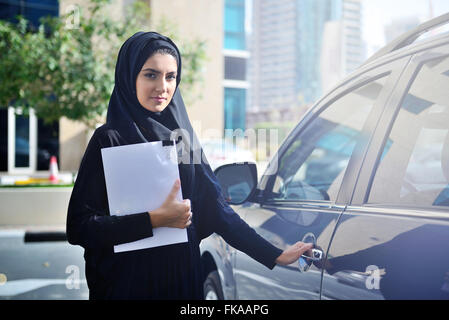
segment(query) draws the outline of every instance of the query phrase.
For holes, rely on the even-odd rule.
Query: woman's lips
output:
[[[163,102],[168,98],[158,97],[152,97],[152,99],[158,102]]]

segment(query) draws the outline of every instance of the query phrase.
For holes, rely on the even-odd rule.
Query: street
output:
[[[0,230],[0,300],[25,300],[84,300],[88,299],[88,290],[85,278],[83,251],[82,247],[70,245],[67,241],[24,242],[25,231],[21,230]]]

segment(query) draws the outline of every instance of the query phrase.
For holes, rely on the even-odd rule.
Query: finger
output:
[[[185,206],[185,210],[188,211],[190,211],[191,205],[190,199],[187,199],[183,200]]]
[[[173,199],[175,199],[180,188],[180,181],[181,180],[177,179],[174,184],[168,196],[168,198]]]
[[[301,250],[303,247],[312,246],[314,245],[311,243],[305,243],[301,241],[299,241],[295,243],[294,246],[296,249]]]
[[[189,219],[188,217],[187,221],[185,221],[185,227],[186,227],[190,226],[192,222],[191,219],[191,215],[189,215]]]
[[[190,210],[189,212],[185,212],[182,216],[182,222],[185,223],[191,219],[191,217]]]
[[[302,242],[298,241],[300,242],[295,243],[295,249],[302,254],[303,253],[313,248],[313,244],[311,243],[306,243]]]
[[[304,244],[302,247],[303,250],[308,251],[306,250],[310,250],[315,246],[311,243],[306,243],[308,244]]]
[[[313,248],[313,244],[311,243],[302,243],[298,249],[301,254],[305,253],[307,251],[311,250]]]

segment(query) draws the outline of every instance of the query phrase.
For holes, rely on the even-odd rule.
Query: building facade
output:
[[[223,31],[224,9],[224,0],[218,0],[214,1],[206,0],[194,0],[196,1],[182,0],[170,1],[164,0],[150,0],[151,15],[150,19],[152,26],[156,27],[161,20],[166,20],[171,23],[175,23],[177,27],[178,35],[184,39],[200,39],[206,42],[206,55],[207,57],[202,70],[204,80],[202,84],[195,89],[199,91],[201,98],[186,106],[192,125],[200,139],[204,136],[208,136],[212,135],[222,137],[224,128],[223,99],[224,92],[223,87],[224,72],[223,49],[224,35]],[[154,31],[159,31],[155,27]]]
[[[323,73],[328,76],[330,68],[336,70],[332,72],[332,77],[338,79],[354,69],[363,62],[363,45],[361,35],[361,0],[260,0],[253,3],[253,27],[251,41],[251,89],[250,109],[255,112],[259,110],[288,110],[311,104],[322,95],[328,87],[327,83],[335,81],[328,78],[323,78]]]
[[[249,87],[249,83],[247,80],[247,67],[250,56],[247,46],[247,24],[248,19],[247,15],[249,0],[225,0],[224,5],[224,40],[223,44],[224,72],[223,88],[224,92],[224,129],[230,129],[234,130],[239,129],[246,130],[246,116],[247,94]]]
[[[396,38],[418,26],[419,24],[423,22],[418,16],[408,16],[393,20],[389,24],[384,27],[385,43],[388,43],[392,41]]]
[[[324,29],[327,22],[336,20],[341,17],[341,0],[300,0],[296,2],[297,18],[297,48],[296,55],[297,61],[296,66],[296,90],[299,95],[299,102],[312,103],[322,95],[322,88],[320,78],[320,59],[323,47],[323,39]]]
[[[366,58],[366,50],[362,38],[362,0],[342,0],[342,11],[343,31],[343,49],[344,55],[343,66],[344,74],[348,74],[361,65]]]
[[[334,3],[340,10],[335,11],[337,19],[326,22],[324,26],[320,64],[321,89],[323,93],[329,90],[341,80],[345,76],[353,71],[362,64],[366,57],[366,50],[365,45],[362,39],[362,5],[361,0],[339,0]]]
[[[196,89],[200,91],[200,98],[186,107],[193,126],[200,137],[206,132],[212,130],[222,136],[225,122],[224,105],[224,61],[223,57],[224,37],[223,29],[225,5],[224,1],[195,0],[194,5],[188,0],[171,1],[169,6],[165,0],[147,0],[151,10],[150,22],[152,26],[157,26],[160,21],[164,19],[176,25],[178,36],[188,39],[194,38],[203,40],[207,43],[206,50],[207,59],[202,71],[206,80]],[[30,117],[22,116],[18,111],[11,108],[0,108],[0,175],[44,175],[48,172],[50,157],[56,154],[60,171],[77,172],[86,147],[92,133],[84,124],[64,118],[52,125],[45,125],[31,113]],[[11,20],[16,14],[21,14],[31,21],[37,24],[40,17],[49,14],[55,16],[66,13],[74,8],[87,8],[89,0],[25,0],[21,1],[9,0],[0,1],[0,19]],[[114,0],[106,12],[113,18],[120,19],[128,6],[134,2],[133,0]],[[240,98],[240,93],[235,94],[231,89],[229,96]],[[231,71],[230,78],[243,76],[235,74],[235,70]],[[242,54],[238,49],[229,55],[237,55]],[[232,83],[228,86],[233,89],[240,84]]]

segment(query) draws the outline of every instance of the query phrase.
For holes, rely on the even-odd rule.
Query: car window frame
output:
[[[430,205],[422,206],[394,203],[368,203],[369,196],[376,172],[387,140],[392,130],[397,117],[402,106],[403,99],[405,98],[424,64],[432,60],[440,58],[449,57],[449,38],[443,41],[433,42],[424,47],[420,44],[420,50],[416,50],[409,53],[410,62],[406,67],[398,85],[393,94],[384,114],[380,120],[366,154],[366,158],[360,170],[359,176],[355,185],[353,195],[349,204],[351,208],[368,212],[392,212],[403,215],[420,215],[424,214],[428,217],[440,217],[442,212],[448,214],[448,209],[444,207],[432,206]]]
[[[318,207],[322,208],[327,207],[347,205],[350,201],[356,180],[357,174],[360,169],[365,154],[368,149],[375,130],[387,103],[397,83],[409,62],[409,57],[405,57],[391,61],[386,61],[383,65],[369,66],[363,67],[360,71],[353,74],[349,80],[342,81],[343,84],[336,88],[313,106],[285,140],[274,157],[281,159],[292,143],[294,143],[306,128],[325,110],[338,100],[355,90],[371,82],[383,77],[387,77],[383,88],[373,106],[364,124],[361,132],[365,138],[358,141],[350,158],[335,200],[308,200],[304,199],[296,200],[279,200],[267,199],[273,187],[277,172],[270,175],[263,175],[258,186],[260,194],[258,198],[261,204],[284,206],[301,205]]]

